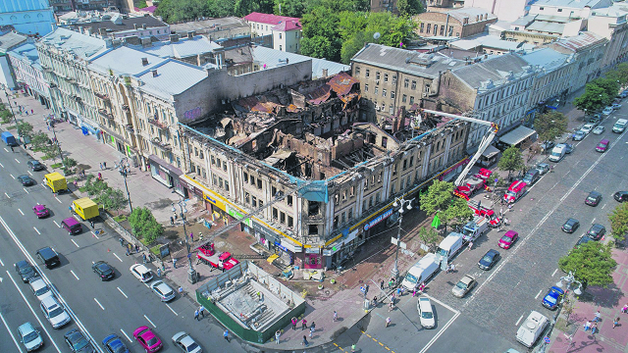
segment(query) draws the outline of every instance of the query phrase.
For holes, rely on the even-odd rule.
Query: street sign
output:
[[[366,287],[365,286],[361,286],[360,289],[364,294],[366,291]]]
[[[391,243],[395,245],[397,245],[397,238],[393,237],[391,237]]]
[[[546,336],[545,338],[544,336],[544,342],[547,344],[551,343],[550,342],[550,338]]]

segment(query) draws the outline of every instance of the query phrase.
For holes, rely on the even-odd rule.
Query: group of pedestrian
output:
[[[195,310],[194,317],[195,320],[199,321],[204,318],[204,312],[205,308],[202,306],[201,306]]]

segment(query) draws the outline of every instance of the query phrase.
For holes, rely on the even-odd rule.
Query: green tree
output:
[[[498,163],[498,168],[504,171],[508,171],[508,177],[510,178],[512,172],[522,170],[525,165],[523,159],[522,154],[519,148],[515,146],[509,146],[503,153]]]
[[[104,181],[97,178],[92,174],[87,176],[86,182],[84,187],[80,190],[86,192],[91,198],[98,199],[110,189],[110,186]]]
[[[417,234],[420,240],[426,245],[427,245],[430,250],[434,249],[435,246],[439,238],[438,232],[432,227],[430,226],[426,226],[428,227],[421,227],[419,230],[418,234]]]
[[[427,191],[420,195],[420,209],[428,214],[432,214],[438,211],[444,211],[450,206],[453,198],[453,193],[454,187],[452,183],[438,180],[434,180],[434,182],[428,187]]]
[[[17,125],[17,129],[19,132],[20,136],[26,137],[30,139],[33,137],[33,127],[30,123],[22,121],[18,121]]]
[[[607,77],[611,78],[620,82],[618,82],[620,86],[625,86],[628,82],[628,63],[621,63],[617,65],[616,69],[612,71],[607,73]]]
[[[210,16],[210,7],[215,7],[216,0],[161,0],[155,12],[156,16],[161,16],[166,23],[175,23],[189,20],[193,20],[200,17]],[[233,10],[233,2],[230,0],[225,0],[224,4],[231,3],[231,10]]]
[[[291,17],[296,17],[301,18],[306,12],[306,8],[308,5],[308,0],[275,0],[274,5],[272,10],[274,14]]]
[[[444,212],[445,216],[449,225],[456,226],[465,224],[474,217],[474,213],[471,209],[467,204],[466,200],[458,197],[453,197],[451,203],[448,208]]]
[[[408,17],[420,14],[420,13],[424,12],[423,3],[419,0],[397,0],[397,7],[401,16]]]
[[[609,215],[609,219],[611,226],[611,234],[612,234],[616,244],[620,243],[624,241],[628,232],[628,203],[621,203],[616,206],[612,213]]]
[[[331,41],[327,38],[323,36],[313,36],[315,37],[302,38],[301,43],[300,41],[301,47],[300,51],[302,55],[310,56],[317,58],[324,58],[328,60],[334,61],[338,61],[339,56],[339,52],[342,45],[339,41]]]
[[[10,110],[5,109],[1,111],[0,112],[0,119],[2,123],[3,124],[7,124],[11,122],[13,117],[13,115]]]
[[[208,15],[210,17],[220,18],[234,15],[235,0],[206,0]]]
[[[253,12],[269,13],[273,13],[273,9],[274,1],[272,0],[235,0],[233,13],[237,16],[243,17]]]
[[[585,85],[585,92],[580,96],[574,99],[574,103],[578,109],[590,113],[598,111],[611,102],[617,94],[617,90],[609,95],[607,90],[609,85],[605,82],[597,82],[593,81]],[[616,81],[614,86],[618,88]]]
[[[39,132],[33,134],[31,138],[31,149],[38,152],[43,151],[45,147],[50,145],[51,141],[47,134],[41,131],[37,131]]]
[[[164,231],[164,226],[157,222],[149,209],[144,207],[137,208],[134,208],[133,212],[130,214],[128,220],[136,237],[145,239],[149,244],[155,241],[158,237],[162,235]]]
[[[100,196],[96,202],[102,205],[104,209],[112,211],[118,211],[126,207],[128,201],[125,196],[122,190],[108,187]]]
[[[534,128],[537,132],[541,141],[554,141],[563,134],[567,132],[568,119],[564,114],[553,110],[547,113],[546,113],[539,116],[534,119]]]
[[[567,273],[571,271],[576,279],[582,283],[584,288],[591,286],[601,286],[605,287],[613,282],[612,274],[618,263],[612,258],[611,245],[598,242],[588,242],[573,250],[566,256],[562,257],[559,261],[559,267],[563,272]]]
[[[606,96],[605,104],[607,105],[611,103],[616,96],[618,92],[619,88],[619,84],[615,78],[609,77],[602,78],[598,78],[592,81],[591,84],[596,85],[604,89]]]

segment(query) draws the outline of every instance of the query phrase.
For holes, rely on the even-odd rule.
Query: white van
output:
[[[429,253],[419,260],[408,272],[400,285],[411,291],[415,289],[420,283],[425,282],[434,276],[439,267],[439,257],[433,253]]]
[[[516,334],[516,339],[526,347],[532,347],[534,344],[542,334],[549,322],[548,318],[540,313],[533,310],[527,318],[519,328]]]
[[[627,125],[628,127],[628,120],[626,119],[618,119],[614,125],[613,126],[612,131],[616,133],[622,133],[626,128]]]
[[[566,146],[563,144],[559,144],[553,148],[550,155],[548,159],[553,162],[559,162],[565,156],[566,152]]]
[[[463,245],[463,235],[455,232],[451,232],[440,244],[437,253],[441,258],[441,259],[445,259],[449,261],[459,252]]]

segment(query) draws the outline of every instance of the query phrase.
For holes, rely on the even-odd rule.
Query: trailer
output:
[[[214,246],[214,242],[210,244],[205,244],[198,247],[197,258],[197,262],[202,262],[206,264],[215,268],[220,269],[224,271],[232,268],[240,262],[231,256],[230,252],[217,253]]]

